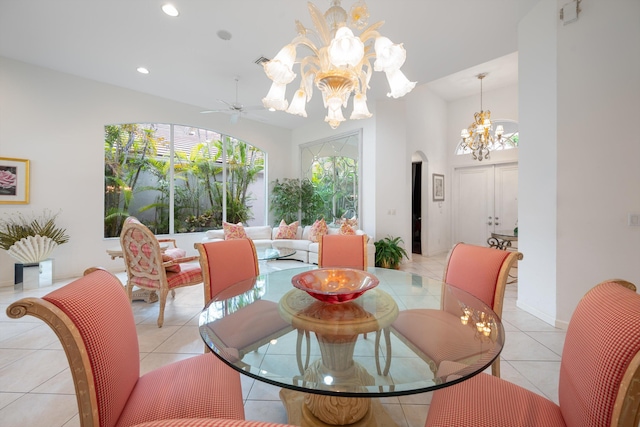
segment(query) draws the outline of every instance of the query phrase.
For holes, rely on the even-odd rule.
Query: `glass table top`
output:
[[[245,375],[287,389],[323,395],[349,397],[378,397],[403,395],[433,390],[462,381],[486,369],[501,352],[504,342],[504,331],[501,321],[489,307],[469,294],[439,281],[403,271],[369,267],[368,272],[378,277],[379,285],[350,302],[334,304],[319,301],[302,290],[293,288],[291,280],[295,275],[318,267],[307,267],[275,271],[236,284],[216,296],[202,311],[199,321],[200,334],[209,348],[227,364]]]
[[[256,248],[256,252],[257,254],[258,260],[273,260],[281,258],[285,258],[294,254],[295,254],[296,250],[289,248],[280,248],[272,247],[270,248]]]

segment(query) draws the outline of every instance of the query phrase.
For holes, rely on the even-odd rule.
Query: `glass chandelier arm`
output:
[[[381,36],[377,30],[383,25],[385,21],[378,21],[367,28],[360,34],[360,38],[365,45],[369,40],[374,40]]]
[[[331,32],[326,21],[323,13],[312,3],[308,1],[308,7],[311,18],[313,23],[316,28],[318,36],[320,40],[324,46],[328,46],[331,42],[332,38],[331,36]]]
[[[309,37],[303,34],[301,34],[292,40],[290,44],[295,46],[296,48],[301,45],[306,47],[310,49],[313,55],[318,56],[319,56],[319,50],[313,42]]]

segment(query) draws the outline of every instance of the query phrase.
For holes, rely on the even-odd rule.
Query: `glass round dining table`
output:
[[[363,426],[395,426],[376,398],[427,392],[463,381],[486,369],[501,352],[504,342],[504,331],[500,318],[484,303],[466,292],[437,280],[403,271],[369,267],[367,271],[378,279],[379,284],[352,301],[336,304],[320,301],[304,291],[293,287],[292,277],[318,268],[308,266],[267,273],[235,284],[214,297],[204,308],[199,319],[199,333],[209,349],[230,366],[244,375],[282,388],[280,396],[288,412],[289,423],[307,426],[344,425]]]

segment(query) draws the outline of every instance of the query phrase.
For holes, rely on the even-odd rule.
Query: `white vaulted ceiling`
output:
[[[260,105],[270,86],[270,81],[254,61],[262,56],[270,59],[295,36],[295,19],[307,27],[312,27],[305,0],[0,0],[0,55],[9,58],[197,106],[204,110],[222,108],[217,99],[235,100],[234,76],[240,78],[238,100],[245,105]],[[476,74],[483,71],[492,73],[483,83],[484,91],[517,82],[517,23],[538,0],[367,0],[371,23],[385,20],[380,32],[396,43],[404,43],[408,58],[402,69],[409,79],[420,84],[430,83],[434,91],[449,101],[479,92]],[[306,119],[280,112],[257,111],[270,124],[292,129],[305,124]],[[388,87],[383,74],[375,72],[368,98],[385,98]],[[308,115],[323,119],[321,97],[317,91],[308,107]],[[169,1],[181,12],[176,19],[162,13],[161,6]],[[330,6],[330,0],[313,0],[323,12]],[[227,42],[216,35],[219,30],[228,31],[233,36]],[[150,74],[142,75],[135,70],[140,66],[148,67]],[[348,10],[355,0],[343,0],[343,7]],[[297,85],[297,80],[288,87],[288,99]]]

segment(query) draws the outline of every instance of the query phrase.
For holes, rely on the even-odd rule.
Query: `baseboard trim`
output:
[[[516,302],[516,306],[521,309],[538,318],[552,326],[562,329],[566,330],[569,323],[565,322],[559,321],[555,318],[541,311],[534,307],[528,305],[524,303],[519,299]]]

